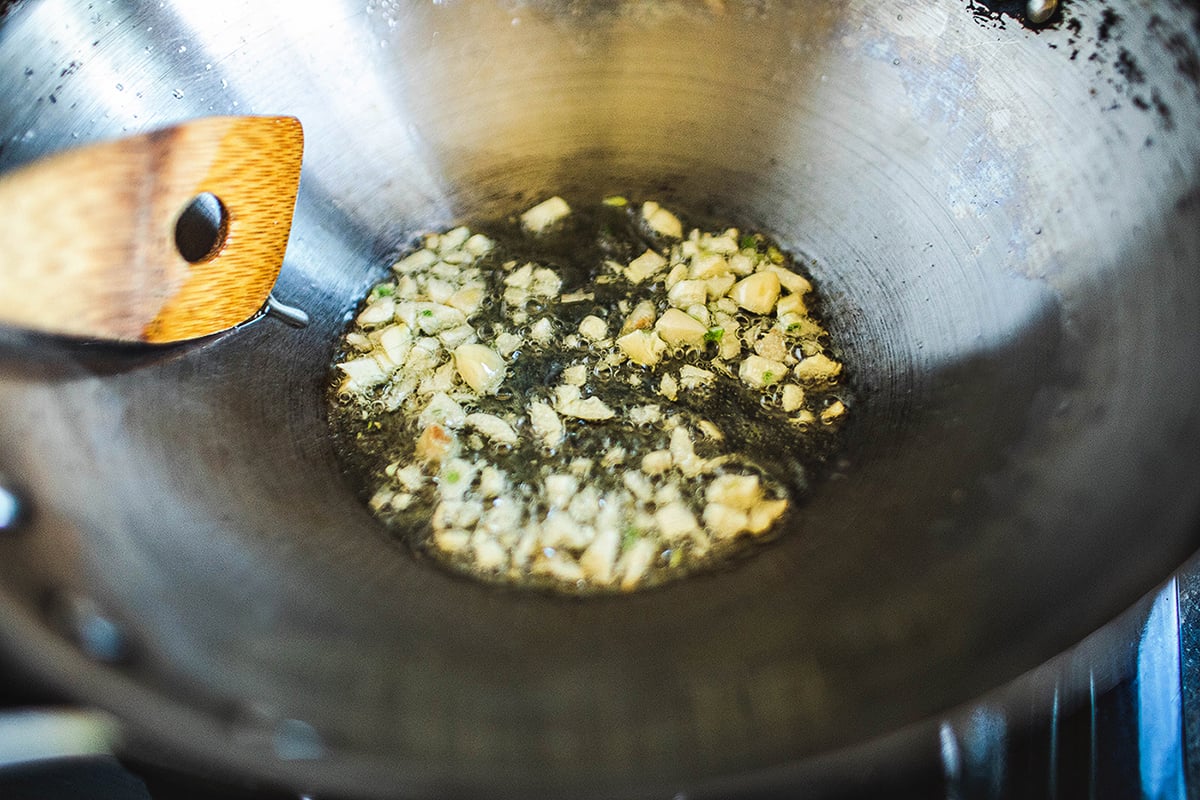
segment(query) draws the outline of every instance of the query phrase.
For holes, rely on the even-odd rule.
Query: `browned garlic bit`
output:
[[[731,387],[794,422],[791,436],[838,426],[850,412],[843,398],[832,398],[843,367],[823,349],[824,330],[808,311],[809,282],[759,235],[692,230],[685,236],[679,217],[655,202],[628,208],[657,245],[627,259],[596,264],[591,285],[564,287],[564,276],[554,265],[520,258],[504,260],[492,239],[462,227],[424,237],[423,247],[394,264],[394,278],[375,287],[344,339],[337,396],[368,425],[399,425],[405,442],[381,472],[369,506],[385,520],[407,513],[429,522],[425,550],[449,565],[490,581],[555,586],[572,591],[632,590],[719,560],[737,544],[769,532],[793,505],[788,488],[749,453],[734,448],[719,422],[679,399]],[[555,196],[528,209],[519,219],[523,235],[537,241],[576,212]],[[605,205],[625,207],[624,198],[607,198]]]

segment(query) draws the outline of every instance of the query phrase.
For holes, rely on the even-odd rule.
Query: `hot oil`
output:
[[[479,223],[471,227],[497,242],[495,248],[479,262],[487,282],[486,300],[469,322],[481,335],[501,327],[512,331],[512,312],[526,311],[529,321],[517,329],[525,343],[507,359],[508,373],[497,395],[479,398],[473,408],[508,419],[520,436],[515,446],[502,446],[476,439],[467,446],[486,452],[489,461],[511,475],[514,495],[532,503],[539,483],[570,459],[593,459],[598,481],[623,465],[600,463],[616,447],[634,455],[664,446],[662,426],[633,424],[629,419],[630,408],[653,403],[693,426],[701,420],[712,422],[724,437],[720,449],[752,455],[753,467],[786,489],[790,512],[767,536],[742,537],[719,548],[697,568],[711,568],[780,534],[840,444],[836,426],[811,425],[799,430],[768,393],[751,390],[735,376],[719,375],[713,385],[701,391],[680,391],[674,403],[658,393],[662,373],[676,373],[685,364],[712,370],[715,342],[668,356],[654,368],[598,368],[608,351],[581,339],[577,348],[563,344],[588,314],[605,319],[611,337],[622,324],[625,310],[646,299],[653,299],[660,314],[667,308],[662,280],[635,285],[614,278],[606,262],[625,264],[649,248],[665,256],[672,242],[648,229],[633,207],[579,203],[552,231],[535,235],[523,230],[516,216]],[[411,457],[416,432],[404,414],[340,403],[331,387],[331,425],[347,473],[365,501],[394,466]],[[540,446],[522,412],[529,397],[544,399],[568,367],[583,360],[588,366],[582,397],[598,396],[617,412],[614,419],[570,426],[567,438],[552,452]],[[528,261],[553,269],[562,279],[561,295],[589,292],[593,298],[571,303],[535,300],[516,310],[503,301],[505,277]],[[419,555],[427,555],[434,490],[428,486],[411,508],[401,511],[389,509],[379,515],[389,531]],[[666,547],[659,555],[647,586],[687,571],[669,566],[679,557]],[[552,319],[556,336],[545,346],[529,338],[531,322],[544,316]],[[843,386],[836,385],[807,392],[819,405],[847,396]],[[562,590],[562,583],[539,576],[525,576],[523,585]],[[716,444],[698,436],[695,451],[704,457]],[[477,575],[486,580],[509,582],[501,575]],[[787,267],[802,273],[790,256],[785,255]],[[703,505],[697,487],[689,501]],[[760,236],[763,249],[775,244]],[[743,315],[743,330],[753,321]]]

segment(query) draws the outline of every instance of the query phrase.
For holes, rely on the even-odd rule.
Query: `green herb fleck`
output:
[[[776,380],[776,376],[772,371],[768,370],[763,373],[763,381],[765,385],[772,383]]]
[[[459,472],[452,470],[446,473],[446,481],[451,484],[456,483],[462,478]]]
[[[379,298],[393,296],[395,291],[395,286],[389,283],[384,283],[373,288],[370,294],[370,301],[378,300]]]
[[[604,198],[602,202],[606,205],[614,207],[624,207],[628,204],[628,200],[625,197],[617,195],[612,195]]]
[[[705,342],[712,342],[719,343],[722,339],[724,332],[723,328],[715,327],[707,330],[703,338]]]
[[[758,245],[758,241],[754,235],[750,234],[743,234],[740,239],[739,243],[740,249],[745,249],[756,250]]]
[[[629,525],[623,528],[621,542],[622,550],[626,550],[633,546],[641,537],[640,531],[634,525]]]
[[[776,246],[770,246],[767,251],[767,255],[771,262],[780,265],[784,263],[785,258],[782,252]]]
[[[430,309],[425,309],[420,312],[421,317],[429,317],[433,316],[433,311]]]

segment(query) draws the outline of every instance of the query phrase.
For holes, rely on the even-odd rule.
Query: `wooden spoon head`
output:
[[[46,159],[0,179],[0,240],[11,246],[0,257],[0,322],[46,332],[91,338],[164,343],[203,337],[243,322],[262,308],[280,271],[291,228],[302,158],[304,133],[294,117],[219,117],[195,120],[144,135],[88,146]],[[196,213],[207,205],[213,216]]]

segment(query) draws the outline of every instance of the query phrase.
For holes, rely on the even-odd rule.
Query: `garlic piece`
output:
[[[558,196],[554,196],[530,208],[520,216],[523,226],[533,232],[540,233],[544,231],[554,223],[569,214],[571,209],[564,199]]]
[[[395,313],[395,300],[389,296],[385,296],[368,305],[357,317],[356,322],[363,327],[373,327],[391,322]]]
[[[397,364],[403,364],[413,342],[413,337],[411,329],[403,323],[398,323],[382,330],[379,335],[379,344],[390,360]]]
[[[708,294],[706,281],[700,280],[689,280],[680,281],[668,291],[668,303],[675,308],[684,309],[693,305],[702,304],[706,302]]]
[[[654,543],[648,539],[639,539],[628,550],[622,560],[623,572],[620,588],[627,591],[636,587],[641,581],[652,562],[656,549]]]
[[[723,474],[716,477],[706,489],[705,498],[709,504],[718,504],[741,510],[747,511],[757,504],[762,498],[762,492],[759,479],[756,475]]]
[[[461,406],[444,392],[437,392],[432,395],[427,406],[418,418],[418,423],[422,428],[426,428],[436,423],[451,429],[461,428],[466,423],[467,415]]]
[[[564,439],[564,427],[558,415],[549,404],[539,401],[532,401],[529,406],[530,422],[534,431],[542,440],[547,447],[556,447]]]
[[[675,215],[663,208],[657,203],[650,201],[643,203],[642,215],[649,227],[661,235],[676,238],[683,238],[682,224]]]
[[[646,299],[634,307],[627,317],[621,329],[620,334],[624,335],[636,330],[648,329],[653,326],[657,313],[654,303]]]
[[[467,415],[465,419],[466,426],[476,431],[491,440],[501,444],[514,445],[519,441],[515,430],[506,422],[495,415],[477,412]]]
[[[688,275],[691,279],[708,279],[726,275],[730,270],[729,264],[724,257],[714,252],[693,257]]]
[[[644,253],[631,261],[625,271],[625,275],[630,282],[637,284],[657,274],[667,264],[667,260],[657,252],[647,249]]]
[[[703,343],[707,328],[700,322],[677,308],[670,308],[659,318],[654,327],[659,336],[668,346],[698,346]]]
[[[749,524],[749,518],[746,511],[717,503],[710,503],[705,507],[702,517],[706,528],[715,536],[719,538],[728,538],[733,537],[746,530]]]
[[[653,516],[662,536],[669,541],[676,541],[699,532],[700,528],[693,512],[681,501],[676,501],[660,507]]]
[[[392,268],[396,273],[410,273],[422,270],[427,268],[437,261],[437,257],[435,253],[427,249],[422,249],[402,259],[394,264]]]
[[[641,470],[648,475],[656,475],[661,474],[669,470],[672,465],[672,458],[671,453],[667,450],[656,450],[644,455],[641,462]]]
[[[778,275],[773,272],[766,271],[756,273],[743,279],[734,285],[730,291],[730,297],[742,308],[753,313],[766,314],[772,311],[780,294],[781,285]]]
[[[783,288],[796,295],[801,295],[811,291],[812,285],[806,278],[785,268],[766,261],[759,266],[760,272],[767,272],[775,274]]]
[[[778,382],[787,374],[787,366],[781,362],[768,359],[758,355],[750,355],[742,363],[739,368],[738,375],[741,380],[749,386],[761,389]]]
[[[635,363],[645,366],[653,366],[659,362],[663,353],[666,349],[666,344],[655,331],[635,330],[615,340],[618,347]]]
[[[710,384],[714,381],[716,376],[713,372],[689,365],[683,365],[680,370],[680,374],[679,381],[680,387],[686,390],[694,390]]]
[[[788,504],[786,499],[761,501],[749,510],[747,528],[752,534],[760,534],[768,530],[771,526],[786,510]]]
[[[356,393],[360,393],[387,380],[388,374],[378,360],[371,356],[364,356],[340,363],[336,366],[347,376],[341,386],[341,390]]]
[[[456,368],[463,381],[479,394],[490,395],[497,391],[504,379],[506,371],[503,359],[493,350],[481,344],[464,344],[456,348],[453,353]]]
[[[799,386],[794,384],[788,384],[783,387],[781,399],[781,404],[784,411],[790,413],[799,409],[803,404],[805,396],[803,389]]]
[[[579,334],[589,341],[596,342],[604,339],[607,335],[607,325],[603,319],[593,315],[587,315],[580,323],[578,327]]]
[[[820,420],[826,424],[830,424],[839,419],[847,413],[847,408],[841,400],[836,400],[820,412]]]
[[[793,370],[796,377],[802,381],[829,381],[834,379],[842,372],[842,365],[823,354],[819,353],[802,359]]]
[[[580,557],[579,565],[585,576],[601,584],[607,584],[612,582],[614,575],[614,571],[620,544],[619,532],[614,528],[608,528],[599,531],[591,543]]]

